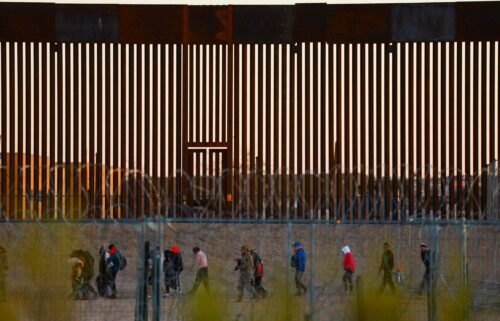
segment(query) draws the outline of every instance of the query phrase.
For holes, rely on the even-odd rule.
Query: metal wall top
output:
[[[202,6],[174,5],[61,4],[49,3],[0,3],[0,41],[86,42],[139,43],[228,44],[233,43],[286,43],[303,42],[356,43],[422,41],[484,41],[500,39],[500,1],[489,2],[434,3],[424,4],[373,4],[333,5],[325,4]]]

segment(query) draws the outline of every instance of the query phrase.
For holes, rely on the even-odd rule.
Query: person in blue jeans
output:
[[[300,242],[295,242],[293,245],[294,254],[292,257],[292,267],[296,269],[295,276],[295,282],[297,290],[297,296],[305,295],[307,288],[302,281],[303,275],[305,270],[306,260],[306,254],[304,248]]]

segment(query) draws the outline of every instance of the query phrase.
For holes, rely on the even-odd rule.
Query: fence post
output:
[[[429,321],[437,321],[437,309],[436,302],[437,304],[436,291],[436,280],[437,272],[438,242],[438,229],[437,221],[436,223],[433,218],[429,226],[431,227],[432,243],[430,257],[430,270],[429,283],[427,289],[428,320]]]
[[[315,225],[313,220],[311,220],[310,224],[309,238],[311,258],[310,262],[309,292],[308,298],[309,300],[309,307],[310,309],[308,319],[309,321],[313,321],[315,319],[314,302],[314,296],[315,282],[314,278],[315,264],[315,242],[314,244],[315,236],[315,230],[314,232]]]
[[[287,266],[286,273],[286,292],[285,294],[287,298],[290,296],[290,283],[289,285],[290,279],[291,270],[290,263],[290,248],[292,243],[291,239],[291,235],[292,225],[291,220],[288,220],[284,251],[285,251],[286,265]],[[288,306],[289,302],[288,298],[285,301],[287,306],[286,307],[286,316],[285,320],[287,320],[287,321],[291,319],[290,313],[287,311],[290,311],[290,307]]]
[[[467,226],[463,217],[462,219],[462,223],[461,244],[461,271],[462,287],[464,302],[462,305],[462,320],[467,321],[469,318],[469,306],[470,302],[469,298],[468,277],[468,271],[467,248]]]
[[[135,321],[147,321],[148,316],[147,301],[147,265],[148,255],[150,251],[150,245],[149,241],[144,243],[144,222],[141,225],[141,230],[139,238],[140,241],[139,244],[144,244],[144,252],[140,254],[140,248],[139,251],[139,255],[143,254],[142,255],[143,260],[139,259],[138,261],[137,268],[137,289],[136,300],[135,317]]]
[[[160,313],[161,309],[160,302],[160,271],[161,251],[159,246],[155,251],[152,251],[154,254],[152,258],[153,262],[153,303],[153,321],[160,321]]]

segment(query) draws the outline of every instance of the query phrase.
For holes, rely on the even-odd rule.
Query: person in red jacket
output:
[[[348,293],[352,292],[353,290],[352,274],[354,273],[354,259],[349,247],[346,244],[341,250],[341,251],[344,255],[343,260],[343,268],[345,272],[343,277],[343,281],[345,292]]]

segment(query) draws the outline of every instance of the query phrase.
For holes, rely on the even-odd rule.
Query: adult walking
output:
[[[111,295],[109,295],[109,298],[116,299],[117,290],[116,289],[116,277],[121,267],[121,262],[119,254],[117,251],[116,247],[112,244],[111,243],[108,247],[108,251],[109,256],[106,260],[107,268],[109,272],[109,274],[111,278]]]
[[[352,278],[352,276],[354,272],[354,261],[353,256],[349,247],[349,246],[345,245],[341,250],[344,256],[343,259],[343,267],[344,271],[343,280],[344,289],[346,293],[350,293],[352,292],[354,288]]]
[[[303,275],[305,270],[306,260],[306,253],[301,243],[302,242],[296,242],[292,245],[294,253],[292,257],[291,262],[292,268],[295,268],[295,283],[297,290],[296,296],[300,296],[306,294],[307,288],[302,281]]]
[[[254,287],[261,297],[265,297],[267,296],[267,292],[262,285],[262,279],[264,274],[264,270],[263,261],[255,250],[251,250],[251,255],[253,258],[254,267],[253,284]]]
[[[174,253],[170,250],[168,249],[164,251],[164,256],[163,269],[164,273],[165,293],[165,297],[170,295],[170,290],[171,288],[175,290],[177,289],[176,278],[176,272],[174,266]]]
[[[421,243],[420,245],[421,257],[422,263],[423,263],[425,267],[425,271],[421,283],[420,287],[417,293],[422,294],[424,290],[425,289],[429,290],[429,286],[431,275],[430,267],[431,263],[431,252],[427,245],[425,243]]]
[[[183,270],[183,263],[182,256],[179,250],[178,246],[172,246],[171,250],[173,258],[173,265],[175,273],[175,282],[178,294],[179,293],[181,293],[180,274]]]
[[[392,252],[390,248],[390,244],[386,242],[383,246],[384,250],[382,257],[381,264],[379,268],[379,273],[383,272],[383,278],[382,283],[379,289],[379,293],[383,293],[385,286],[388,284],[393,294],[395,294],[395,288],[392,275],[394,267],[394,257]]]
[[[195,261],[198,267],[198,271],[196,277],[193,287],[189,293],[189,294],[194,295],[202,282],[204,287],[209,294],[210,292],[209,286],[208,271],[208,263],[206,254],[202,251],[201,251],[199,247],[194,247],[193,252],[195,255]]]
[[[253,299],[257,299],[259,295],[255,288],[251,285],[253,277],[253,271],[254,267],[253,260],[252,256],[250,254],[250,250],[249,246],[245,245],[241,247],[241,259],[239,260],[235,270],[239,270],[240,273],[238,287],[237,286],[238,292],[238,302],[242,301],[244,294],[244,290],[245,290],[251,293]]]

